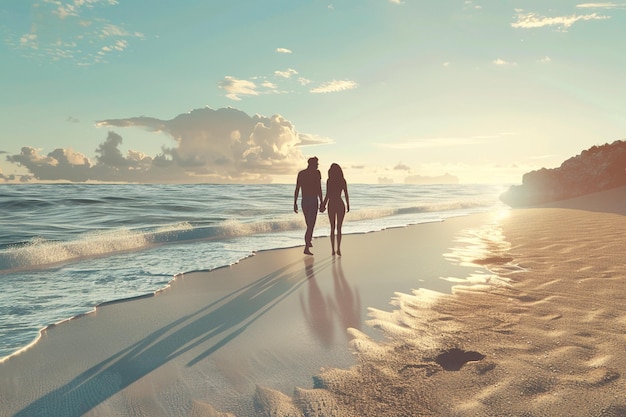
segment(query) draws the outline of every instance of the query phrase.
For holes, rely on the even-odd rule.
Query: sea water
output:
[[[165,287],[177,273],[208,270],[235,263],[257,251],[302,245],[305,227],[302,213],[293,213],[293,185],[279,184],[255,185],[208,185],[0,184],[0,359],[33,342],[43,327],[88,312],[100,303],[148,294]],[[498,197],[507,187],[499,185],[376,185],[355,184],[349,186],[351,209],[344,222],[343,233],[362,233],[419,223],[441,221],[445,218],[504,208]],[[319,214],[315,232],[316,237],[329,235],[329,224],[325,214]],[[348,248],[343,248],[346,256],[350,256]]]

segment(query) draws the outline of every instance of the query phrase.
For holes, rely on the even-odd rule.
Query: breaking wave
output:
[[[27,242],[6,245],[0,249],[0,272],[40,268],[57,264],[89,258],[102,257],[116,253],[142,250],[158,245],[167,245],[214,239],[225,240],[238,237],[262,234],[272,234],[303,229],[303,221],[301,216],[286,216],[282,218],[269,219],[256,222],[232,220],[227,220],[211,226],[199,226],[184,222],[168,225],[152,230],[135,230],[123,228],[84,233],[69,241],[57,241],[36,237]],[[394,209],[388,208],[369,208],[350,212],[350,221],[355,222],[380,219],[386,217],[424,213],[437,213],[456,210],[464,210],[485,206],[479,202],[464,202],[460,203],[430,204]],[[319,224],[323,225],[327,223],[326,216],[319,216]]]

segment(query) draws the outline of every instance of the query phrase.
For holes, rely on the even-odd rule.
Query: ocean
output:
[[[258,251],[303,245],[305,228],[302,213],[293,213],[294,185],[282,184],[254,185],[208,185],[0,184],[0,360],[33,342],[43,327],[89,312],[98,304],[152,293],[167,286],[176,274],[195,271],[206,271],[238,262]],[[368,232],[420,223],[441,221],[451,217],[505,208],[498,197],[508,187],[504,185],[381,185],[349,184],[351,211],[346,215],[343,234]],[[319,214],[314,237],[329,236],[329,226],[326,214]],[[351,256],[349,248],[343,245],[344,256]]]

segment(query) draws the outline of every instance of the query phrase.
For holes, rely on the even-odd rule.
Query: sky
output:
[[[305,0],[185,0],[180,2],[136,0],[1,0],[0,13],[0,181],[15,182],[266,183],[293,183],[309,157],[318,156],[324,179],[331,162],[340,164],[349,183],[398,183],[442,182],[518,184],[526,171],[553,167],[595,145],[626,139],[626,55],[622,52],[626,31],[626,1],[588,3],[565,0]]]

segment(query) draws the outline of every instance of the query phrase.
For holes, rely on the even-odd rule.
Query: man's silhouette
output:
[[[308,167],[298,173],[296,186],[294,194],[294,211],[298,214],[298,207],[297,200],[301,188],[302,194],[301,204],[304,215],[307,228],[305,235],[305,254],[313,255],[309,248],[313,246],[311,242],[319,205],[322,203],[321,174],[318,169],[319,163],[317,157],[308,158]]]

